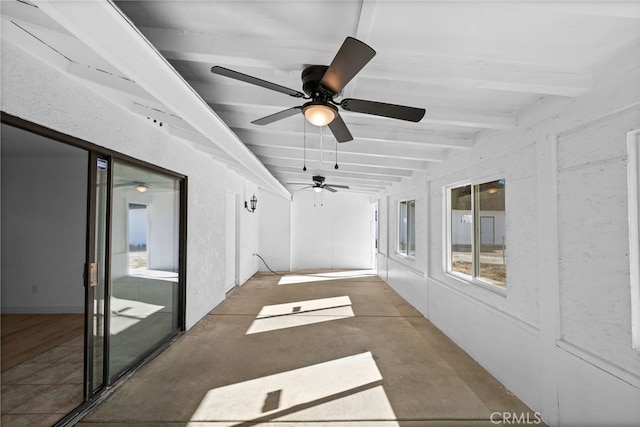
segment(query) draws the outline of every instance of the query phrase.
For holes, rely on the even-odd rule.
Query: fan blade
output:
[[[321,85],[336,94],[340,93],[346,84],[375,56],[376,52],[370,47],[364,43],[352,37],[347,37],[340,48],[323,77],[320,83]]]
[[[322,185],[322,188],[329,191],[334,193],[338,191],[338,190],[328,185],[324,185],[323,187]]]
[[[358,99],[345,98],[340,104],[341,107],[347,111],[351,111],[355,112],[375,115],[403,120],[414,122],[419,122],[425,115],[425,109],[405,106],[385,103]]]
[[[349,186],[341,185],[337,185],[331,184],[330,186],[334,188],[344,189],[348,189],[350,188]]]
[[[113,187],[117,188],[126,187],[130,187],[132,188],[138,185],[147,185],[151,184],[150,182],[130,181],[122,181],[124,182],[114,183]],[[152,183],[155,184],[159,184],[157,183]]]
[[[212,73],[221,75],[265,88],[286,94],[294,97],[301,98],[305,97],[304,93],[267,81],[232,70],[219,66],[215,66],[210,69]]]
[[[260,125],[266,125],[274,122],[279,120],[287,118],[301,112],[302,108],[299,106],[297,107],[293,107],[289,109],[281,111],[265,117],[255,120],[250,123]]]
[[[310,185],[307,183],[299,183],[296,182],[292,183],[286,183],[286,185]]]
[[[338,142],[342,143],[343,142],[347,142],[353,140],[353,138],[351,134],[339,113],[337,114],[334,120],[330,122],[328,126]]]

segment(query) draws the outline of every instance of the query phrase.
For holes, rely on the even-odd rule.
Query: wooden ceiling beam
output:
[[[369,165],[414,170],[418,169],[425,170],[429,162],[423,160],[411,159],[403,159],[391,157],[379,156],[374,156],[366,154],[361,154],[343,153],[339,155],[339,163],[343,164],[347,163],[365,166]],[[277,147],[249,146],[258,157],[268,157],[302,160],[302,149]],[[310,158],[319,158],[319,150],[306,150]],[[326,159],[331,159],[331,153],[328,153]]]
[[[360,73],[359,78],[368,78],[382,80],[398,80],[410,82],[473,87],[507,91],[564,96],[578,96],[592,88],[590,70],[579,67],[561,67],[552,65],[491,60],[474,58],[459,58],[425,54],[409,56],[399,53],[387,52],[384,58],[377,58]],[[266,44],[264,39],[245,36],[243,41],[229,35],[195,33],[168,29],[143,27],[140,29],[167,59],[223,65],[227,67],[238,67],[247,72],[263,69],[263,74],[286,76],[293,74],[297,77],[306,64],[322,63],[322,59],[328,54],[307,46],[290,47],[294,45],[270,40]],[[262,57],[270,60],[253,58],[242,54],[242,48],[230,54],[228,48],[230,46],[261,45]],[[289,62],[270,58],[290,58]],[[336,52],[328,52],[331,59]]]

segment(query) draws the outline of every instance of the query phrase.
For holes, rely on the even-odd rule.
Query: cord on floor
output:
[[[269,271],[271,271],[273,274],[282,276],[283,275],[274,271],[268,266],[266,262],[259,254],[255,253],[254,254],[254,255],[260,258]]]

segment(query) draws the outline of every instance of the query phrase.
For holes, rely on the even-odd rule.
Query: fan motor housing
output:
[[[304,92],[309,96],[313,98],[320,92],[328,92],[319,84],[328,68],[328,66],[318,65],[312,65],[305,68],[302,72],[302,87]]]

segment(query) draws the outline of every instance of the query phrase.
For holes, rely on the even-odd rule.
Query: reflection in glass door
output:
[[[180,179],[123,162],[114,159],[113,166],[113,187],[111,206],[109,297],[109,377],[113,379],[155,349],[160,343],[174,335],[179,329],[180,276]]]

